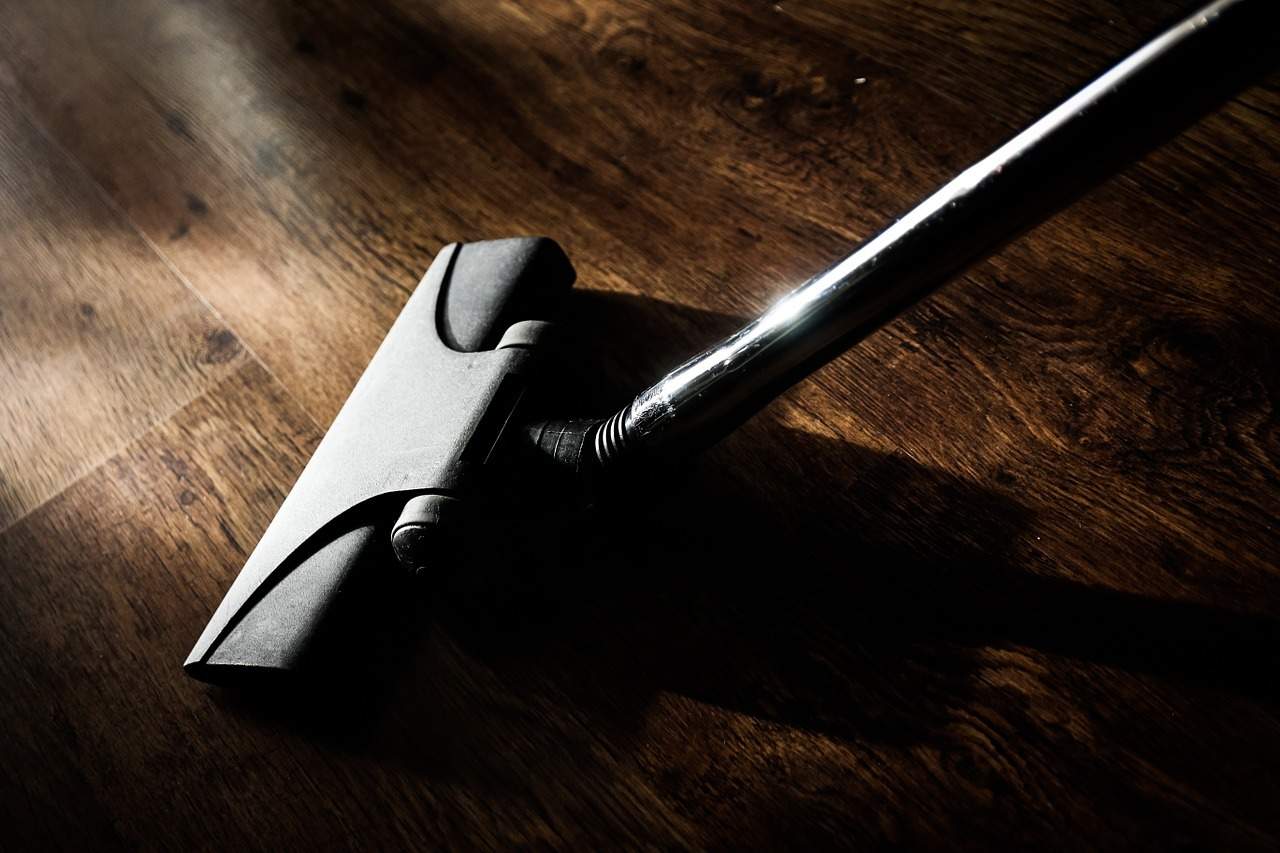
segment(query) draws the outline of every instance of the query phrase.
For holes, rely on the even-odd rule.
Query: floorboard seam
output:
[[[256,366],[264,371],[286,396],[288,391],[280,384],[256,355],[246,352],[246,358],[242,364],[157,418],[135,434],[121,442],[83,472],[54,493],[43,499],[19,516],[0,527],[0,538],[4,537],[13,529],[111,462],[124,455],[131,448],[180,415],[192,405],[220,390],[225,384],[240,377],[247,369]],[[322,435],[324,431],[316,428]],[[310,416],[303,413],[310,421]]]

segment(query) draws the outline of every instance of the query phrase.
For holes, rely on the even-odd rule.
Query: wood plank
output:
[[[331,715],[281,700],[209,692],[183,681],[176,666],[318,437],[307,418],[328,422],[438,243],[507,233],[548,232],[570,248],[586,291],[570,304],[575,381],[600,410],[838,256],[1136,41],[1178,4],[1108,2],[714,4],[636,3],[172,3],[135,0],[29,6],[0,24],[0,48],[26,104],[267,363],[248,366],[0,538],[0,603],[25,621],[5,626],[12,764],[48,764],[4,799],[26,806],[30,836],[121,844],[456,846],[908,847],[1275,848],[1280,589],[1276,321],[1280,317],[1276,82],[1269,78],[983,264],[779,401],[663,494],[584,531],[508,531],[466,586],[389,626],[383,643],[406,668],[376,690],[343,684]],[[65,801],[85,803],[79,821],[59,819]]]
[[[243,362],[240,341],[162,261],[122,215],[101,197],[93,182],[28,120],[12,93],[12,82],[0,79],[0,390],[0,530],[40,504]]]

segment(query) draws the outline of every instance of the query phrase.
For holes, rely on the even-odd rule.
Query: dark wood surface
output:
[[[1280,489],[1278,485],[1280,78],[1267,76],[818,373],[713,450],[649,506],[599,523],[571,549],[513,530],[509,555],[464,585],[389,612],[369,679],[294,697],[212,690],[183,676],[179,664],[437,248],[448,241],[544,232],[564,244],[579,270],[575,384],[598,405],[612,403],[827,264],[1181,12],[1186,2],[867,0],[764,3],[206,2],[3,3],[0,27],[0,846],[172,848],[607,847],[1260,848],[1280,845]]]

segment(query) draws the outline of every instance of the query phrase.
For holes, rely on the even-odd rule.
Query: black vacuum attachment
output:
[[[521,406],[533,362],[546,337],[557,303],[574,282],[574,270],[560,248],[547,238],[518,238],[446,246],[433,262],[188,657],[184,668],[198,679],[224,682],[296,670],[362,564],[387,561],[386,539],[391,536],[404,563],[417,570],[436,530],[467,509],[468,500]]]

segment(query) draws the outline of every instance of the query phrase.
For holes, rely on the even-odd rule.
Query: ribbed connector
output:
[[[608,469],[615,466],[627,455],[628,443],[624,424],[628,409],[624,408],[604,421],[596,428],[593,440],[593,446],[597,462],[601,469]]]

